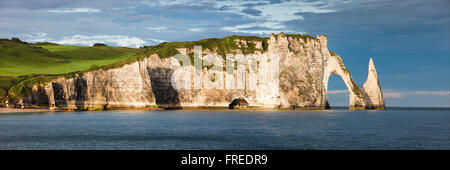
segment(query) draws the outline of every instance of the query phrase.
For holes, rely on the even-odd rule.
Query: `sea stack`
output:
[[[377,109],[384,110],[385,108],[385,104],[383,95],[381,89],[377,73],[372,58],[370,58],[368,69],[368,76],[366,81],[363,85],[362,92],[363,90],[365,105],[366,109]]]

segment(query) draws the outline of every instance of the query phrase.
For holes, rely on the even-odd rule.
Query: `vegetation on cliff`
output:
[[[298,39],[303,39],[304,43],[305,42],[309,39],[314,39],[312,40],[318,39],[310,35],[302,34],[287,34],[285,35],[289,38]]]
[[[192,49],[196,46],[202,46],[202,50],[208,49],[209,51],[213,51],[225,58],[227,54],[236,54],[237,50],[241,51],[244,54],[248,54],[253,53],[256,51],[262,51],[267,50],[267,42],[268,38],[266,37],[263,38],[255,36],[238,36],[230,36],[222,38],[217,38],[203,39],[198,41],[176,42],[164,43],[154,46],[149,47],[143,52],[144,56],[146,53],[147,55],[156,53],[163,58],[167,58],[179,53],[176,49],[179,48],[188,48]],[[257,49],[255,44],[259,42],[264,44],[263,50]],[[241,45],[243,46],[238,46],[239,41],[246,41],[247,46]]]
[[[0,75],[14,77],[35,74],[62,74],[77,71],[84,71],[89,69],[93,65],[97,65],[101,66],[111,64],[128,58],[138,53],[139,49],[126,48],[120,47],[108,47],[104,46],[94,47],[69,46],[61,45],[35,45],[40,43],[32,44],[21,42],[20,40],[12,41],[14,40],[0,39]]]

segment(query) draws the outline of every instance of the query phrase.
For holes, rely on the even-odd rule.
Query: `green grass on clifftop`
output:
[[[102,66],[107,65],[126,59],[135,55],[140,49],[136,49],[119,47],[106,47],[108,46],[96,47],[66,46],[62,45],[33,45],[20,43],[2,39],[0,42],[0,76],[7,76],[14,77],[33,74],[62,74],[77,71],[89,70],[93,66]]]
[[[207,49],[211,51],[215,51],[223,57],[229,53],[235,54],[237,50],[241,50],[244,54],[248,54],[253,53],[259,49],[255,49],[256,42],[265,42],[266,45],[268,37],[264,38],[253,36],[229,36],[222,38],[214,38],[204,39],[197,41],[176,42],[164,43],[154,46],[149,47],[142,53],[147,55],[156,53],[162,58],[167,58],[179,53],[175,48],[189,48],[193,49],[195,45],[196,46],[202,46],[203,50]],[[247,47],[240,47],[236,44],[236,40],[242,40],[247,41]]]
[[[70,62],[67,57],[56,54],[44,49],[39,47],[21,43],[16,42],[8,40],[2,39],[0,42],[0,68],[5,69],[9,68],[14,69],[15,66],[19,65],[41,66],[45,66],[49,64],[64,63]],[[5,75],[5,72],[0,71],[0,75]]]

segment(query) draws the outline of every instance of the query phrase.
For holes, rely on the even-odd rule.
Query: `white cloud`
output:
[[[165,40],[156,39],[152,38],[150,38],[148,39],[152,41],[151,44],[155,44],[156,43],[157,44],[165,42],[168,42]]]
[[[26,41],[36,42],[40,42],[51,41],[51,38],[47,37],[48,34],[43,32],[39,32],[37,33],[25,34],[21,34],[21,35],[24,39]]]
[[[282,29],[286,28],[286,27],[278,22],[256,22],[258,23],[253,23],[241,25],[227,27],[223,27],[223,28],[227,28],[231,30],[232,28],[233,30],[246,29],[256,27],[264,27],[274,29]]]
[[[100,43],[111,44],[124,47],[135,47],[137,48],[143,46],[147,42],[139,38],[130,36],[120,35],[97,35],[93,36],[79,35],[74,35],[69,37],[65,37],[58,41],[54,41],[54,42],[59,44],[80,45],[87,45],[91,46],[95,43]]]
[[[28,34],[26,33],[20,35],[23,36],[27,38],[42,38],[47,36],[49,34],[42,32],[39,32],[35,33]]]
[[[239,29],[235,29],[232,27],[225,27],[220,29],[222,29],[222,30],[238,33],[256,34],[263,35],[268,35],[272,33],[276,33],[275,34],[282,32],[286,33],[290,33],[292,31],[275,30],[263,30],[265,29],[257,30],[251,30]]]
[[[439,95],[441,96],[450,95],[450,91],[415,91],[414,94],[423,95]]]
[[[146,14],[142,14],[140,15],[128,16],[128,19],[133,20],[140,20],[151,19],[155,17],[154,15]],[[151,26],[150,28],[152,28]]]
[[[167,27],[147,27],[145,28],[150,30],[159,32],[167,30]]]
[[[450,96],[450,91],[389,91],[385,93],[384,92],[384,96],[390,98],[401,98],[405,96],[418,95],[424,95],[441,96]]]
[[[129,47],[137,48],[141,47],[145,45],[152,45],[161,43],[166,41],[161,39],[149,38],[142,39],[134,36],[120,35],[96,35],[92,36],[84,35],[77,35],[69,36],[58,39],[54,39],[49,37],[47,33],[40,32],[36,33],[22,34],[21,36],[25,41],[32,42],[52,42],[60,44],[69,45],[76,45],[91,46],[96,43],[104,43],[112,46]]]
[[[190,28],[189,31],[196,32],[200,32],[206,30],[202,28]]]
[[[419,95],[425,95],[444,96],[448,96],[450,95],[450,91],[399,91],[385,90],[387,91],[383,92],[383,96],[387,98],[403,98],[404,96]],[[330,90],[326,93],[331,94],[347,94],[348,92],[348,90],[344,89],[346,90]]]
[[[346,88],[345,90],[331,90],[327,91],[327,94],[345,94],[349,92]]]
[[[103,12],[99,9],[83,7],[81,8],[69,8],[57,9],[47,10],[48,12],[57,13],[96,13]]]
[[[282,24],[278,22],[260,22],[256,23],[253,23],[241,25],[234,26],[222,27],[221,30],[239,33],[259,34],[261,35],[263,34],[267,35],[273,33],[285,32],[286,33],[292,33],[293,31],[285,29],[286,27]]]
[[[114,7],[110,9],[117,10],[129,9],[133,9],[137,7],[134,6],[127,6],[123,7]]]
[[[190,6],[197,5],[201,5],[205,3],[210,3],[210,1],[206,0],[169,0],[153,0],[151,1],[141,1],[142,4],[152,6],[164,6],[181,5],[186,5]]]
[[[283,23],[287,21],[298,20],[304,20],[303,16],[297,14],[301,12],[314,13],[327,13],[334,12],[337,10],[329,8],[336,2],[334,1],[328,1],[325,5],[324,2],[312,1],[287,1],[276,3],[271,4],[269,0],[258,1],[260,5],[255,5],[250,8],[248,8],[245,4],[251,3],[248,1],[238,0],[236,1],[220,1],[216,2],[215,6],[216,8],[227,7],[223,12],[232,13],[244,16],[251,19],[259,20],[250,26],[249,24],[233,26],[223,27],[222,30],[233,32],[256,34],[269,34],[273,32],[292,32],[290,29],[289,31]],[[260,13],[256,14],[245,13],[245,9],[251,9],[255,11],[260,11]]]
[[[383,96],[387,98],[403,98],[404,94],[401,92],[385,92],[387,93],[383,93]]]

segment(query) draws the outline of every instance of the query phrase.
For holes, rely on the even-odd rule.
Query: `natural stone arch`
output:
[[[324,104],[326,108],[327,102],[326,97],[328,89],[328,81],[331,74],[340,76],[346,85],[349,92],[349,109],[355,110],[364,109],[365,107],[364,97],[362,92],[355,82],[353,80],[350,73],[345,66],[342,60],[338,55],[333,52],[330,52],[330,56],[326,58],[327,61],[325,62],[323,79],[324,89],[323,97],[326,101],[323,101],[323,106]]]

